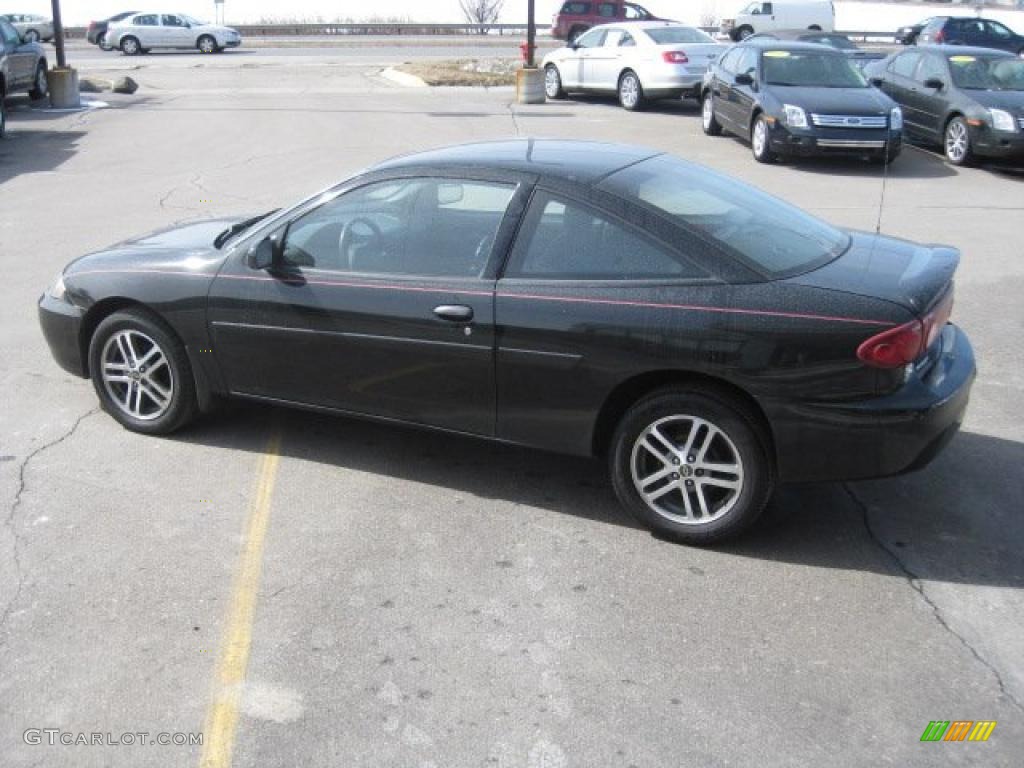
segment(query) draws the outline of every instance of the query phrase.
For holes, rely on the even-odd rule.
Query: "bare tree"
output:
[[[470,23],[488,25],[496,23],[500,17],[505,0],[459,0],[461,9],[466,20]],[[482,34],[486,34],[486,29],[481,29]]]

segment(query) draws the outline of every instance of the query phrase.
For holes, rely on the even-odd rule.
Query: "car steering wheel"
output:
[[[379,226],[369,218],[363,217],[356,217],[344,224],[339,235],[339,253],[344,263],[346,263],[349,271],[355,271],[356,250],[363,250],[372,244],[379,248],[382,240],[382,232]],[[355,231],[358,225],[362,225],[369,231],[368,235]],[[357,249],[355,239],[357,237],[366,238],[366,242],[360,243],[361,247]]]

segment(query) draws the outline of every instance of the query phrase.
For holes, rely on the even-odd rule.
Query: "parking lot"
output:
[[[308,765],[566,768],[570,766],[1017,766],[1024,751],[1024,301],[1024,172],[996,167],[952,168],[935,152],[909,147],[889,170],[883,198],[882,168],[850,160],[758,165],[738,140],[703,136],[696,103],[666,104],[636,115],[598,98],[519,107],[510,89],[405,89],[380,77],[382,67],[426,52],[377,51],[282,53],[270,49],[211,57],[176,53],[134,59],[88,52],[83,74],[129,73],[142,86],[134,96],[95,94],[107,107],[68,113],[31,108],[27,99],[12,99],[7,139],[0,143],[0,246],[6,275],[0,283],[0,366],[5,404],[0,413],[0,759],[4,766],[198,766],[202,746],[27,744],[25,729],[56,728],[69,733],[206,733],[242,767]],[[737,543],[705,551],[660,541],[619,511],[602,464],[436,434],[253,405],[233,407],[166,440],[132,434],[98,411],[92,386],[55,366],[38,328],[35,301],[69,259],[119,240],[191,218],[267,211],[287,204],[388,156],[436,146],[519,135],[622,141],[652,146],[739,177],[843,227],[873,230],[962,249],[953,319],[968,330],[980,369],[963,432],[926,471],[887,480],[783,489],[761,528]],[[999,723],[987,743],[920,743],[931,720],[993,720]]]

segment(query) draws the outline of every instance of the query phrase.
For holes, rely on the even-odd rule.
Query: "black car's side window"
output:
[[[574,280],[628,280],[665,278],[678,279],[707,277],[704,272],[678,255],[671,253],[586,205],[538,190],[531,203],[505,272],[505,277]]]
[[[4,43],[16,45],[20,43],[20,36],[15,29],[15,28],[5,21],[0,20],[0,35]]]
[[[1008,28],[1000,23],[992,21],[986,21],[986,30],[989,36],[998,40],[1010,40],[1014,35]]]
[[[922,83],[933,78],[948,82],[944,66],[940,58],[933,55],[926,55],[921,57],[921,60],[916,72],[915,80]]]
[[[283,260],[286,265],[351,273],[400,274],[433,277],[471,277],[480,274],[490,255],[492,244],[515,189],[511,184],[432,178],[415,178],[378,182],[345,193],[303,215],[289,225],[283,244]]]
[[[922,55],[917,52],[909,52],[897,56],[890,65],[890,70],[895,74],[903,77],[912,78],[918,63]]]
[[[724,55],[720,61],[720,66],[723,71],[730,74],[736,74],[736,67],[743,49],[737,48],[733,48]]]

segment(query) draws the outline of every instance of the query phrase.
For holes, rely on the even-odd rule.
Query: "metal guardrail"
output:
[[[277,37],[321,37],[366,36],[507,36],[521,35],[525,37],[527,30],[527,24],[473,24],[463,23],[447,24],[425,23],[322,23],[304,24],[265,24],[233,25],[244,38]],[[874,40],[895,41],[894,31],[836,31],[854,40]],[[65,39],[85,39],[86,27],[65,27]],[[706,33],[717,34],[720,27],[701,27]],[[547,28],[541,24],[538,28],[541,32]]]

